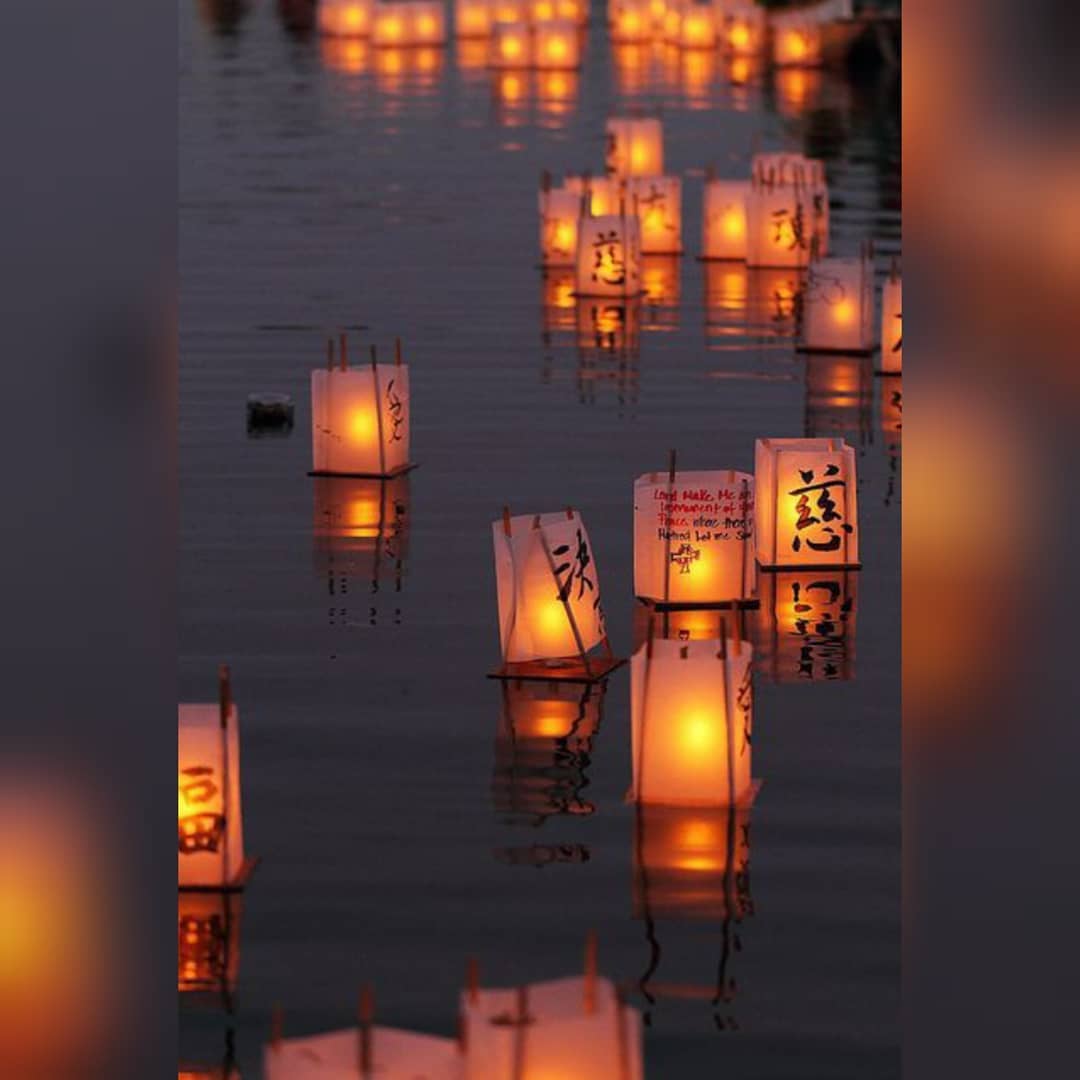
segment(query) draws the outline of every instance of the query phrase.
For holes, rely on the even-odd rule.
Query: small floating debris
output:
[[[294,422],[294,404],[290,395],[279,393],[253,393],[248,395],[246,408],[247,414],[247,428],[249,433],[259,435],[268,433],[287,434],[292,430]]]

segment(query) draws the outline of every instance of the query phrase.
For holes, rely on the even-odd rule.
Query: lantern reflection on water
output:
[[[799,270],[749,269],[737,263],[713,261],[704,263],[706,295],[706,332],[709,339],[723,339],[749,334],[763,338],[792,338],[795,334],[803,287],[803,276]]]
[[[372,28],[375,0],[318,0],[318,25],[321,33],[334,36],[355,37],[366,37],[371,34]]]
[[[733,626],[733,616],[730,609],[716,606],[700,608],[691,608],[656,605],[645,601],[634,604],[633,623],[633,645],[635,653],[651,639],[659,638],[683,642],[695,640],[720,639],[724,628]],[[740,614],[734,626],[741,625],[743,618]]]
[[[583,356],[633,356],[637,354],[640,344],[641,316],[641,302],[637,299],[609,300],[581,297],[576,302],[578,347]]]
[[[231,1010],[231,996],[234,992],[238,973],[240,952],[239,936],[242,911],[242,894],[219,891],[195,892],[182,890],[179,894],[177,948],[178,952],[177,983],[179,993],[195,995],[221,995],[227,1009]]]
[[[826,681],[846,681],[854,678],[856,632],[857,572],[817,570],[813,571],[784,571],[763,575],[761,586],[761,605],[752,622],[756,673],[775,682]]]
[[[579,34],[576,23],[564,20],[544,21],[535,26],[533,42],[533,65],[543,70],[572,70],[581,66],[581,54]]]
[[[677,330],[679,325],[679,309],[681,290],[681,265],[679,255],[650,254],[642,256],[642,284],[643,294],[641,304],[643,311],[642,328],[649,331],[662,331]]]
[[[752,713],[751,650],[749,643],[725,638],[682,642],[652,638],[633,656],[631,674],[633,782],[630,797],[634,802],[678,806],[740,807],[752,803],[756,788],[750,774]]]
[[[902,370],[902,284],[900,276],[894,265],[883,287],[882,298],[882,311],[880,371],[890,374],[900,374]]]
[[[855,451],[841,439],[757,439],[755,445],[755,539],[758,562],[762,567],[807,568],[822,566],[856,568],[859,564],[859,545]]]
[[[593,684],[504,680],[502,704],[495,747],[495,770],[492,789],[494,807],[500,815],[538,825],[552,815],[590,816],[596,808],[584,796],[593,743],[601,722],[605,683]]]
[[[609,174],[624,178],[634,176],[663,176],[663,131],[661,121],[655,118],[627,117],[608,118],[606,129],[606,169]]]
[[[545,336],[553,332],[562,331],[574,331],[577,326],[577,316],[578,302],[575,296],[576,275],[574,269],[564,269],[553,268],[544,271],[542,278],[542,325]]]
[[[721,33],[721,41],[726,51],[735,56],[754,56],[763,50],[766,36],[766,11],[751,0],[723,0],[724,21]]]
[[[837,354],[811,354],[806,357],[806,389],[804,435],[808,438],[855,434],[864,442],[869,436],[873,381],[868,360],[864,356]]]
[[[672,176],[631,177],[627,184],[627,194],[636,210],[641,239],[641,253],[646,254],[680,254],[682,249],[681,235],[682,229],[682,187],[680,178]]]
[[[370,42],[365,38],[324,36],[320,42],[320,56],[323,63],[328,69],[350,75],[361,74],[368,69],[370,61]]]
[[[244,857],[240,786],[238,715],[231,696],[228,668],[223,665],[219,671],[219,701],[215,704],[180,704],[178,711],[178,880],[180,889],[233,889],[242,887],[253,864]]]
[[[750,185],[748,181],[708,179],[704,189],[702,259],[745,260],[747,252],[747,236],[746,203]]]
[[[533,58],[532,47],[532,38],[529,26],[525,23],[499,23],[494,28],[490,61],[490,66],[497,69],[518,69],[525,70],[531,67]]]
[[[593,681],[622,663],[612,657],[607,640],[597,572],[587,533],[579,513],[569,509],[560,513],[511,516],[508,510],[492,525],[503,667],[493,674],[499,677],[515,677]],[[603,645],[607,656],[601,658],[588,656],[598,645]]]
[[[701,470],[676,472],[674,466],[666,473],[653,472],[639,477],[634,483],[634,590],[636,596],[658,603],[692,606],[744,603],[753,600],[756,575],[753,544],[753,476],[729,470]]]
[[[899,450],[902,440],[902,379],[900,375],[892,376],[888,375],[878,380],[880,384],[879,403],[881,428],[886,437],[887,445],[890,450]]]
[[[576,263],[577,274],[576,289],[579,296],[611,297],[633,297],[641,293],[641,235],[637,216],[620,213],[582,218],[579,223]]]
[[[799,347],[804,351],[867,353],[874,347],[873,266],[869,248],[865,246],[862,254],[855,258],[830,258],[811,261],[806,282]]]

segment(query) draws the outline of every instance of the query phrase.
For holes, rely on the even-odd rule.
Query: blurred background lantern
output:
[[[614,985],[587,967],[585,976],[557,979],[509,989],[470,988],[462,994],[461,1007],[465,1080],[549,1080],[643,1080],[641,1017],[637,1011],[623,1004]]]
[[[645,474],[634,482],[634,595],[655,603],[691,606],[746,603],[754,599],[756,573],[753,543],[753,476],[730,470],[675,471],[673,452],[670,470]]]
[[[497,25],[510,24],[529,24],[529,7],[528,0],[490,0],[491,5],[493,22]]]
[[[751,621],[756,673],[774,682],[843,681],[854,679],[858,573],[842,570],[818,570],[813,571],[780,571],[762,576],[760,608]]]
[[[372,33],[373,15],[376,0],[318,0],[318,25],[321,33],[334,36],[353,37],[367,37]]]
[[[872,390],[873,378],[868,359],[861,355],[810,353],[805,358],[806,384],[804,434],[807,438],[853,435],[863,444],[871,438]]]
[[[813,17],[804,17],[798,11],[790,13],[779,13],[772,16],[772,28],[773,42],[772,55],[774,64],[778,66],[797,66],[810,67],[822,64],[823,30],[821,24]]]
[[[874,348],[874,297],[872,256],[867,245],[855,258],[831,258],[812,260],[808,271],[804,296],[799,348],[805,351],[868,353]]]
[[[702,259],[745,260],[747,253],[747,234],[746,203],[750,185],[748,181],[723,180],[708,178],[704,186]]]
[[[883,286],[882,299],[882,310],[880,371],[889,374],[900,374],[902,370],[902,284],[900,275],[894,263]]]
[[[841,439],[783,439],[757,439],[755,445],[755,539],[758,564],[766,568],[859,567],[856,461],[854,450]]]
[[[444,44],[447,38],[444,6],[440,0],[377,0],[373,8],[372,38],[375,45],[395,47],[424,45],[431,46]]]
[[[652,638],[633,656],[631,674],[633,783],[630,796],[635,802],[676,806],[745,806],[753,802],[756,786],[750,776],[752,715],[751,644],[726,637],[683,642]]]
[[[576,70],[581,64],[581,53],[579,33],[577,23],[566,20],[552,20],[538,23],[534,28],[534,45],[533,50],[534,66],[543,70]]]
[[[409,470],[410,403],[408,366],[402,362],[399,342],[394,365],[376,363],[373,347],[371,364],[350,370],[347,360],[345,335],[341,335],[338,366],[330,355],[327,368],[311,371],[313,458],[313,475],[336,475],[378,477],[393,476]]]
[[[619,43],[647,43],[653,38],[653,28],[649,0],[610,0],[608,8],[609,12],[609,34],[611,41]]]
[[[458,39],[479,38],[486,38],[491,35],[494,22],[491,0],[454,0],[454,16],[455,34]]]
[[[721,0],[723,12],[721,42],[726,51],[735,56],[755,56],[763,50],[766,38],[766,11],[752,0]]]
[[[495,746],[495,765],[492,793],[496,813],[510,821],[537,825],[554,815],[588,816],[596,809],[585,797],[593,741],[600,728],[606,684],[502,680],[502,703]]]
[[[593,681],[622,663],[612,657],[607,639],[596,566],[585,525],[578,513],[569,508],[564,512],[511,517],[508,510],[492,526],[494,546],[500,634],[503,666],[494,674],[501,677],[566,678]],[[588,656],[598,646],[604,647],[605,657]]]
[[[718,25],[715,11],[711,5],[701,3],[686,2],[673,12],[676,16],[675,21],[668,24],[666,36],[668,40],[684,49],[715,49],[718,38]]]
[[[640,176],[630,178],[627,184],[627,193],[636,211],[640,229],[642,254],[679,254],[682,250],[682,187],[680,178],[673,176]]]
[[[619,214],[620,204],[625,198],[625,183],[617,178],[582,174],[566,176],[563,188],[585,198],[584,208],[586,215],[597,216]]]
[[[253,866],[253,860],[245,860],[242,821],[238,723],[237,709],[232,699],[228,668],[223,664],[219,670],[219,701],[214,704],[180,704],[178,730],[178,879],[180,889],[241,889]]]
[[[620,357],[637,355],[640,345],[641,317],[641,302],[637,298],[608,300],[585,297],[576,299],[577,329],[577,340],[579,351],[583,356]]]
[[[221,1000],[227,1013],[232,1011],[232,1000],[238,975],[240,954],[240,932],[243,898],[241,893],[214,891],[180,891],[178,895],[177,974],[178,992],[185,995],[210,996]]]
[[[494,27],[490,65],[497,69],[529,69],[533,63],[532,35],[528,23],[499,23]]]
[[[369,69],[371,61],[371,47],[368,38],[346,37],[324,35],[320,41],[320,61],[330,70],[349,75],[362,74]]]
[[[662,176],[664,171],[663,132],[661,121],[655,118],[629,117],[616,117],[608,119],[606,127],[606,169],[609,174],[624,178],[635,176]]]
[[[579,296],[612,297],[633,297],[641,293],[641,234],[638,219],[634,214],[616,213],[582,218],[579,222],[576,262],[577,275],[576,290]]]

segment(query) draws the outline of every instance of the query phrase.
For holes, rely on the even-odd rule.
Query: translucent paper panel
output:
[[[364,1080],[360,1068],[360,1033],[358,1029],[347,1029],[303,1038],[284,1039],[264,1049],[264,1080]],[[382,1027],[374,1027],[369,1031],[374,1068],[367,1074],[384,1080],[462,1080],[461,1057],[456,1040]]]
[[[589,538],[579,513],[569,512],[517,516],[509,519],[510,535],[506,533],[504,521],[493,522],[493,531],[501,648],[505,663],[578,657],[603,641],[605,634],[599,582]]]
[[[366,37],[371,34],[375,4],[374,0],[320,0],[318,7],[318,23],[320,31],[324,34],[349,37]]]
[[[519,23],[500,23],[495,26],[489,61],[490,66],[497,69],[529,69],[532,65],[532,38],[529,27],[525,22]]]
[[[677,806],[736,806],[752,798],[751,759],[752,701],[750,644],[729,639],[680,642],[656,638],[633,655],[631,668],[633,797],[637,802]]]
[[[458,38],[485,38],[490,36],[494,21],[491,0],[455,0],[454,9],[454,17],[455,33]]]
[[[811,263],[808,271],[804,299],[801,344],[804,349],[843,352],[866,351],[874,344],[873,266],[868,257],[820,259]]]
[[[576,287],[579,295],[604,297],[613,296],[634,296],[641,292],[641,237],[637,219],[631,215],[612,214],[582,219],[579,224]]]
[[[578,222],[582,209],[582,194],[562,188],[539,192],[541,261],[545,266],[574,266],[577,249]]]
[[[746,204],[750,186],[749,181],[720,180],[714,179],[706,182],[704,190],[702,257],[708,259],[745,260],[747,252],[747,229]]]
[[[891,374],[900,374],[902,369],[902,283],[899,275],[893,274],[884,284],[882,296],[882,319],[880,344],[881,350],[880,369]]]
[[[659,176],[663,174],[663,133],[661,121],[655,118],[612,118],[607,121],[606,132],[606,168],[608,173],[619,177],[642,176]]]
[[[634,483],[634,589],[637,596],[659,602],[708,604],[745,599],[753,596],[756,574],[753,541],[754,480],[751,475],[731,470],[676,472],[673,483],[668,473],[647,473]]]
[[[376,46],[387,46],[438,45],[445,43],[447,37],[444,7],[440,0],[397,0],[393,3],[377,3],[374,8],[372,27],[372,39]]]
[[[821,25],[813,19],[779,15],[773,18],[773,61],[778,66],[816,66],[822,62],[823,33]]]
[[[641,249],[643,253],[676,254],[682,250],[682,187],[680,178],[669,176],[632,177],[627,184],[628,204],[636,209],[641,234]]]

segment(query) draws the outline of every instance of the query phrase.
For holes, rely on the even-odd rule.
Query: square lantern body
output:
[[[625,178],[633,176],[659,176],[663,174],[663,131],[661,121],[655,118],[622,117],[608,119],[606,127],[606,170],[611,175]]]
[[[812,261],[808,269],[803,306],[800,347],[804,351],[855,353],[869,353],[874,345],[874,302],[873,268],[870,259],[865,257],[829,258]]]
[[[705,808],[641,806],[637,809],[633,856],[634,864],[634,917],[721,920],[740,920],[753,912],[750,885],[750,809],[737,807]]]
[[[650,42],[652,38],[653,28],[649,0],[612,0],[609,4],[609,36],[613,42],[634,44]]]
[[[704,189],[702,259],[735,260],[745,260],[747,255],[747,225],[746,206],[750,185],[749,181],[711,179],[706,181]]]
[[[399,47],[404,46],[432,46],[445,44],[446,40],[445,10],[441,0],[396,0],[392,3],[375,3],[372,27],[372,41],[377,46]]]
[[[723,7],[723,23],[721,35],[721,42],[725,50],[731,55],[738,57],[751,57],[759,55],[764,49],[767,30],[765,9],[756,5],[753,0],[721,0]]]
[[[682,250],[682,191],[681,178],[673,176],[639,176],[630,178],[627,184],[627,192],[631,205],[635,208],[640,228],[642,254],[679,254]]]
[[[533,37],[528,23],[520,23],[499,23],[494,27],[490,66],[496,69],[529,69],[533,62]]]
[[[501,649],[504,662],[510,664],[538,661],[556,663],[580,657],[605,640],[604,616],[600,602],[600,587],[588,536],[579,513],[572,511],[534,515],[523,515],[509,518],[509,536],[503,519],[492,525],[494,545]]]
[[[796,233],[808,251],[812,249],[812,241],[816,241],[817,257],[827,256],[829,246],[829,196],[823,161],[788,152],[755,153],[751,163],[752,191],[776,192],[785,188],[796,188],[802,213],[797,218],[795,207],[789,207],[786,218],[778,213],[772,220],[774,236],[771,243],[786,250]],[[768,250],[770,232],[754,234],[751,230],[750,239]],[[806,265],[806,260],[794,263],[788,258],[777,262],[756,262],[749,260],[751,265]],[[781,201],[770,208],[776,212],[785,208]]]
[[[589,0],[553,0],[557,19],[571,22],[580,27],[586,25],[589,15]]]
[[[578,346],[583,356],[595,356],[623,357],[637,355],[640,345],[641,317],[641,301],[636,298],[618,298],[606,299],[586,297],[579,297],[576,301]]]
[[[464,1080],[507,1080],[508,1076],[529,1080],[643,1080],[641,1014],[620,1002],[611,981],[597,977],[593,982],[591,1010],[586,999],[588,988],[584,977],[572,977],[531,984],[521,989],[483,989],[462,995],[461,1010],[465,1049]]]
[[[542,70],[574,70],[581,66],[580,36],[577,24],[566,20],[553,20],[539,23],[534,28],[533,56],[534,66]]]
[[[263,1062],[263,1080],[367,1080],[368,1075],[384,1080],[461,1080],[461,1057],[456,1040],[385,1027],[372,1027],[369,1034],[374,1066],[371,1072],[362,1074],[360,1067],[360,1031],[353,1028],[300,1038],[289,1038],[264,1047]]]
[[[900,374],[902,370],[902,283],[899,275],[891,275],[884,284],[882,295],[882,310],[880,371],[889,374]]]
[[[799,183],[769,184],[754,178],[746,199],[747,242],[746,247],[746,263],[751,268],[806,268],[810,263],[814,233],[814,199],[809,188]]]
[[[634,297],[641,293],[641,238],[638,220],[634,215],[610,214],[583,218],[579,221],[576,266],[577,273],[576,288],[579,296],[594,297]]]
[[[774,64],[779,67],[813,67],[822,64],[823,27],[816,19],[803,17],[797,12],[787,16],[777,15],[772,19],[773,42],[772,54]]]
[[[761,605],[751,624],[755,651],[754,667],[758,675],[776,683],[852,680],[855,676],[857,595],[858,572],[842,570],[781,571],[764,575],[761,585]]]
[[[849,434],[862,440],[869,434],[871,423],[872,383],[873,379],[868,358],[861,355],[834,353],[809,353],[805,359],[806,385],[804,435],[808,438],[845,436]]]
[[[208,994],[229,996],[234,992],[239,968],[240,948],[239,939],[243,900],[242,894],[222,891],[181,891],[178,895],[178,993],[198,995]]]
[[[718,24],[715,10],[710,6],[698,3],[685,3],[679,11],[677,21],[673,28],[674,32],[668,39],[683,49],[715,49],[718,38]]]
[[[455,0],[454,11],[455,34],[458,39],[468,39],[487,38],[491,36],[494,22],[491,0]]]
[[[231,705],[223,726],[219,704],[180,704],[178,712],[178,881],[180,888],[229,888],[239,880],[244,863],[243,830],[241,809],[238,716],[236,706]]]
[[[372,31],[375,0],[320,0],[318,7],[318,26],[321,33],[332,36],[351,37],[368,37]]]
[[[541,262],[545,266],[574,266],[576,257],[578,224],[582,209],[582,195],[566,188],[541,190],[539,197]]]
[[[565,189],[585,198],[584,211],[587,216],[601,216],[619,214],[620,201],[625,202],[626,186],[622,180],[613,177],[584,175],[567,175],[563,185]]]
[[[369,476],[391,476],[409,468],[410,396],[408,366],[379,364],[342,370],[316,369],[311,375],[313,455],[314,474]]]
[[[655,638],[632,656],[631,671],[633,785],[630,796],[635,802],[676,806],[748,806],[754,798],[754,785],[751,776],[752,685],[751,676],[752,648],[748,642],[706,639],[683,642]]]
[[[668,473],[655,472],[638,477],[634,485],[634,595],[654,602],[690,606],[743,603],[754,599],[756,572],[753,543],[754,479],[749,474],[726,470],[676,471],[673,483]]]
[[[529,7],[528,0],[491,0],[493,21],[495,25],[529,23]]]
[[[757,439],[755,445],[755,542],[759,566],[772,568],[858,567],[859,563],[856,462],[855,451],[841,439]]]

